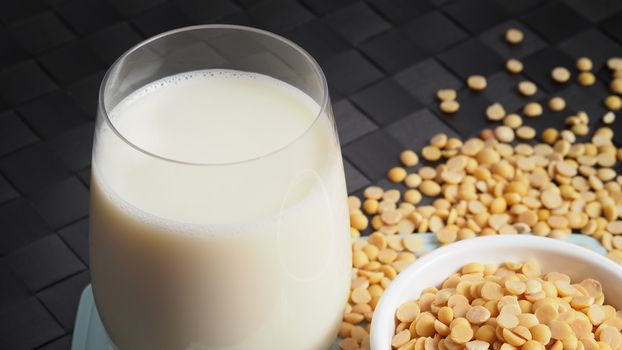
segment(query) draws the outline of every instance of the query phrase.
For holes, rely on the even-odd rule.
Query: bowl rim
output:
[[[391,350],[390,339],[387,335],[394,331],[395,326],[393,326],[395,310],[387,310],[391,301],[400,289],[404,288],[405,281],[409,280],[411,275],[416,274],[438,260],[449,258],[454,254],[468,250],[474,247],[480,247],[485,244],[488,249],[502,248],[511,246],[522,247],[533,247],[575,256],[579,259],[591,262],[622,281],[622,268],[614,262],[602,255],[573,243],[532,235],[497,235],[493,236],[481,236],[449,244],[438,248],[418,259],[398,275],[384,292],[375,309],[371,325],[370,340],[372,350]]]

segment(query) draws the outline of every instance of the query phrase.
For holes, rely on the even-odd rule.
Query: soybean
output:
[[[509,43],[513,45],[517,45],[523,41],[524,35],[522,31],[516,28],[510,28],[506,31],[505,36],[505,40]]]
[[[556,67],[552,70],[551,75],[554,81],[558,83],[565,83],[569,81],[571,75],[568,69],[564,67]]]
[[[508,72],[515,74],[521,73],[523,69],[523,66],[522,62],[516,59],[509,59],[506,63],[506,68]]]
[[[480,91],[485,89],[487,85],[487,83],[486,78],[480,75],[473,75],[468,77],[467,82],[468,87],[472,90],[476,91]]]

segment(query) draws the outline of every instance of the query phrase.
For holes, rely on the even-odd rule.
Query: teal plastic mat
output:
[[[79,305],[74,332],[72,346],[72,350],[115,350],[108,341],[108,339],[98,315],[95,306],[91,286],[89,285],[83,291]],[[602,247],[598,241],[591,237],[579,234],[572,234],[567,241],[589,247],[596,252],[600,254],[606,254],[606,250]],[[421,252],[426,252],[438,248],[439,245],[433,234],[423,234],[424,243]],[[337,344],[330,350],[338,350]]]

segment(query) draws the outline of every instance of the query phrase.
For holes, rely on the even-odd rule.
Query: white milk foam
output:
[[[321,108],[312,98],[300,90],[282,81],[261,74],[221,69],[188,72],[164,78],[146,85],[123,99],[108,115],[112,123],[123,136],[140,148],[163,157],[182,162],[219,164],[217,163],[233,163],[267,155],[286,146],[304,133],[313,123]],[[190,96],[188,100],[193,100],[193,105],[179,106],[164,104],[163,108],[169,108],[168,112],[186,114],[185,108],[200,109],[207,112],[213,107],[225,116],[214,116],[218,118],[238,118],[235,122],[248,122],[253,136],[259,135],[262,142],[253,144],[253,148],[242,149],[240,154],[233,155],[224,151],[221,158],[215,154],[205,154],[205,149],[199,149],[200,153],[195,152],[194,147],[168,147],[164,150],[161,143],[149,139],[145,145],[146,136],[132,128],[137,124],[136,119],[120,118],[125,114],[134,113],[131,109],[149,107],[154,108],[153,100],[161,93],[170,94],[170,89],[175,89],[179,92],[206,94],[200,91],[188,91],[189,84],[201,85],[205,84],[212,88],[216,80],[220,84],[228,84],[230,88],[240,88],[239,81],[253,88],[269,88],[272,95],[270,103],[276,102],[276,98],[282,98],[278,102],[286,102],[300,109],[305,109],[305,119],[300,120],[277,117],[267,121],[262,118],[249,118],[238,111],[222,110],[222,103],[209,99],[201,101]],[[232,140],[219,139],[202,143],[205,148],[220,146],[226,148],[247,145],[243,142]],[[209,134],[210,130],[226,123],[215,123],[214,118],[191,118],[196,121],[202,121],[200,131],[214,137],[214,133]],[[236,137],[234,126],[232,128],[225,128],[227,132],[223,137]],[[183,130],[191,125],[176,125],[179,123],[171,123],[166,126]],[[296,125],[290,123],[286,125],[271,124],[270,121],[286,122],[297,121]],[[279,136],[278,130],[284,127],[295,127]],[[250,105],[246,110],[255,113],[262,112],[252,109],[260,104]],[[268,94],[253,96],[257,99],[264,99]],[[220,91],[221,94],[226,93],[236,94],[235,91]],[[228,103],[237,101],[231,98]],[[176,137],[177,142],[184,140]],[[238,105],[236,109],[245,109]],[[263,126],[270,126],[266,131]],[[243,105],[245,100],[239,100]],[[266,103],[263,108],[269,107]]]
[[[333,166],[341,166],[340,162],[327,162],[322,152],[328,152],[326,144],[330,142],[330,128],[324,117],[316,120],[320,108],[308,95],[286,83],[260,74],[223,70],[210,70],[184,73],[151,83],[126,98],[109,113],[111,121],[120,134],[136,146],[150,153],[184,162],[232,163],[249,162],[229,167],[238,172],[246,171],[250,180],[257,176],[254,186],[262,186],[278,180],[272,187],[281,187],[287,184],[281,180],[290,180],[296,171],[311,169],[319,173],[321,177],[330,176]],[[219,173],[228,173],[216,165],[197,170],[197,166],[184,167],[167,164],[158,158],[152,160],[121,142],[109,126],[104,125],[99,137],[102,144],[100,156],[94,159],[94,169],[98,178],[108,178],[100,184],[111,200],[118,201],[118,205],[144,221],[153,222],[177,232],[209,232],[218,220],[202,220],[203,213],[195,213],[194,217],[183,220],[161,208],[150,210],[151,204],[142,205],[139,191],[152,192],[151,188],[163,189],[161,185],[142,190],[152,173],[170,170],[173,179],[181,173],[195,180],[186,182],[194,188],[217,177]],[[230,111],[237,100],[230,98],[224,102],[218,98],[227,99],[227,91],[215,91],[216,97],[210,100],[192,94],[207,94],[198,89],[214,90],[224,83],[229,90],[244,88],[256,98],[244,107],[244,100],[239,101],[238,111]],[[272,213],[267,212],[262,215],[237,215],[235,222],[255,225],[268,219],[284,205],[275,202],[271,204]],[[288,169],[282,165],[287,157],[308,158],[305,165],[298,162]],[[249,125],[244,136],[253,135],[254,141],[235,136],[239,126],[235,123]],[[145,172],[145,177],[136,179],[119,165],[125,162],[135,172]],[[276,163],[280,171],[256,173],[257,167],[268,167]],[[175,113],[185,116],[194,114],[187,126],[173,117]],[[217,198],[221,201],[227,199],[227,192],[219,196],[202,195],[198,198]],[[243,113],[264,111],[262,116],[250,118]],[[188,140],[185,134],[200,130],[195,140]],[[158,124],[153,129],[145,126],[154,120]],[[182,93],[186,101],[174,101]],[[109,157],[112,166],[101,165]],[[119,189],[131,182],[135,182],[126,190]],[[300,201],[309,193],[294,196]],[[212,115],[201,115],[205,110],[216,113]],[[222,132],[209,132],[214,126]],[[150,170],[136,169],[138,164]],[[248,161],[260,157],[271,159]],[[286,203],[285,207],[294,206],[294,202]],[[289,108],[279,108],[286,102]],[[299,118],[291,118],[295,113],[299,114]],[[226,118],[234,119],[227,125]],[[196,204],[191,210],[202,207]]]

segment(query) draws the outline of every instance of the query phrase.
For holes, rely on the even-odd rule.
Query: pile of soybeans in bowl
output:
[[[559,272],[542,273],[538,262],[532,260],[524,263],[506,262],[498,266],[493,264],[469,263],[458,272],[450,276],[440,286],[425,288],[419,298],[402,304],[397,310],[395,315],[396,327],[391,342],[392,349],[405,350],[485,350],[489,349],[500,350],[616,350],[622,348],[622,312],[607,304],[601,283],[593,279],[573,280],[566,274]]]

